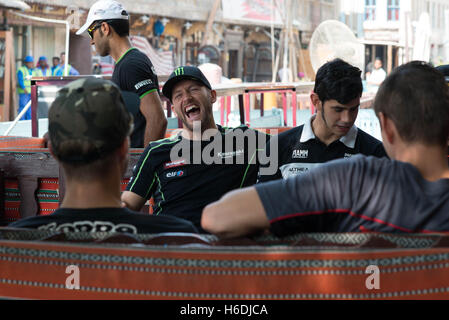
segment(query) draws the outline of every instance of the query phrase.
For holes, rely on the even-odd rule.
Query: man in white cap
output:
[[[97,52],[102,56],[111,55],[116,63],[112,77],[112,81],[118,85],[121,90],[137,93],[141,100],[139,110],[130,110],[134,117],[134,130],[131,136],[131,147],[139,148],[148,145],[149,141],[154,141],[164,137],[167,123],[159,96],[159,89],[158,80],[151,62],[147,56],[132,46],[129,37],[129,16],[122,4],[113,0],[100,0],[93,4],[89,11],[86,23],[77,31],[77,35],[88,33],[91,39],[91,44],[95,46]]]

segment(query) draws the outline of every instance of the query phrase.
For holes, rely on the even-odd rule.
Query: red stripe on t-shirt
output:
[[[330,213],[346,213],[351,215],[351,216],[374,222],[392,227],[392,228],[400,230],[404,232],[412,233],[415,232],[406,228],[400,227],[388,222],[375,218],[368,217],[360,214],[357,214],[349,210],[345,209],[335,209],[333,210],[329,210],[309,212],[297,213],[288,215],[271,220],[270,223],[273,223],[288,219],[305,216],[316,215],[320,215]],[[431,232],[429,231],[419,231],[422,232]]]

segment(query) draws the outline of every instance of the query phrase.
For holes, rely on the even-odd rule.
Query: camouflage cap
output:
[[[96,78],[87,78],[74,81],[60,90],[49,111],[49,134],[53,152],[58,159],[64,162],[81,163],[87,163],[103,157],[119,147],[132,130],[132,116],[126,109],[123,98],[118,87],[110,81]]]

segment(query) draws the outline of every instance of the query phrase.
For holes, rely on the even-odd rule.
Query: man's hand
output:
[[[265,210],[255,188],[251,187],[232,191],[223,196],[220,200],[205,207],[202,214],[201,225],[203,229],[222,238],[231,238],[243,236],[259,231],[265,230],[269,228],[270,224],[266,215]]]
[[[133,192],[128,191],[124,191],[122,194],[121,198],[122,202],[122,207],[126,207],[134,211],[140,211],[144,205],[146,201],[147,200]]]

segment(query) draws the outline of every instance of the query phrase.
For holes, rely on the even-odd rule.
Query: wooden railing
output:
[[[260,116],[264,117],[264,94],[269,93],[275,93],[281,95],[284,125],[287,125],[287,120],[288,110],[291,110],[293,127],[297,125],[296,110],[303,108],[305,100],[309,100],[308,96],[313,89],[313,82],[301,82],[297,83],[253,83],[231,84],[219,84],[212,87],[216,90],[219,103],[220,115],[220,124],[225,125],[231,110],[231,101],[232,97],[237,97],[238,103],[238,108],[241,124],[251,125],[250,110],[251,112],[250,95],[260,94],[259,105],[254,107],[260,110]],[[36,77],[31,79],[31,92],[32,136],[37,137],[39,132],[38,127],[37,109],[39,88],[45,86],[52,86],[61,87],[72,81],[87,77],[85,76],[70,76],[66,77]],[[172,118],[171,106],[170,101],[161,94],[161,97],[164,102],[168,118]],[[290,96],[291,103],[288,103],[288,96]],[[110,77],[101,77],[105,79],[110,79]],[[311,112],[314,112],[312,105]]]

